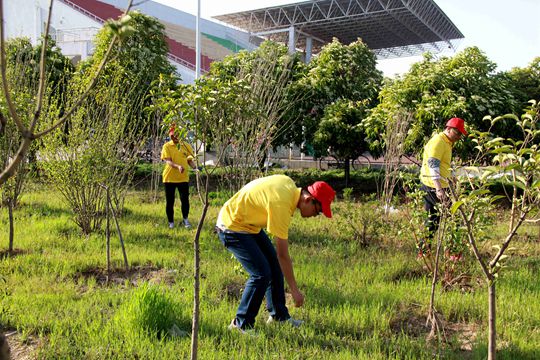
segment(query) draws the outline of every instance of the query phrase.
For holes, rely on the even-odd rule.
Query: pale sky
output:
[[[465,36],[458,46],[456,51],[460,51],[469,46],[478,46],[490,59],[498,65],[498,70],[508,70],[513,67],[526,67],[535,57],[540,56],[540,0],[434,0],[438,5]],[[287,4],[296,2],[293,0],[201,0],[201,17],[209,19],[213,16],[234,12]],[[419,57],[405,58],[380,61],[379,67],[387,75],[406,72],[412,63],[418,61]],[[197,0],[153,0],[195,15],[197,10]],[[452,56],[452,52],[442,54]]]

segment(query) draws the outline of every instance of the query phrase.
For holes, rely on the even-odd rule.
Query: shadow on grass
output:
[[[11,258],[23,255],[28,254],[31,252],[29,250],[17,249],[13,249],[12,251],[6,250],[0,250],[0,260],[3,260],[7,258]]]
[[[36,202],[29,204],[21,204],[19,209],[24,211],[27,216],[39,216],[50,217],[71,216],[72,214],[71,210],[67,208],[63,207],[52,206],[48,203],[44,202]]]
[[[74,274],[73,278],[76,283],[83,284],[90,279],[94,279],[98,285],[104,287],[124,285],[138,286],[140,283],[145,282],[170,286],[176,284],[177,270],[161,268],[152,264],[145,264],[147,265],[131,266],[128,269],[116,267],[112,268],[109,273],[106,268],[98,267],[89,267]]]
[[[512,344],[508,345],[505,347],[501,340],[498,340],[497,345],[499,349],[497,350],[496,357],[499,360],[513,360],[517,359],[522,360],[536,360],[540,359],[540,349],[536,349],[524,350],[519,348]],[[485,342],[477,346],[467,359],[487,359],[487,338]]]

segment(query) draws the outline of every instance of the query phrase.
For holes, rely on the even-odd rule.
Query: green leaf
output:
[[[501,199],[502,199],[506,198],[506,196],[500,195],[495,195],[490,198],[490,203],[492,203],[492,204]]]
[[[461,206],[465,203],[464,202],[460,200],[452,204],[451,209],[450,207],[451,214],[455,214],[455,213],[459,208]]]
[[[490,191],[486,189],[477,189],[479,190],[475,190],[470,193],[470,196],[475,197],[487,194],[491,193],[490,192]]]

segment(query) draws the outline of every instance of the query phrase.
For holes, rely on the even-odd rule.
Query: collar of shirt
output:
[[[440,135],[445,142],[449,144],[449,145],[453,147],[453,144],[444,132],[441,132]]]

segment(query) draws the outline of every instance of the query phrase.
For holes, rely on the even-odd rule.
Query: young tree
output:
[[[47,140],[47,157],[49,161],[45,165],[48,173],[75,213],[75,221],[86,235],[100,227],[104,212],[103,192],[106,187],[111,197],[114,213],[121,213],[126,192],[134,173],[138,150],[144,145],[153,122],[149,122],[145,110],[145,105],[148,101],[151,88],[160,77],[170,78],[173,84],[173,69],[166,59],[167,49],[162,26],[156,19],[134,12],[123,20],[125,27],[123,41],[112,51],[113,59],[104,66],[102,76],[91,93],[71,118],[68,125],[69,138],[59,131]],[[95,55],[88,62],[83,64],[72,84],[72,93],[78,94],[92,77],[101,61],[112,34],[111,28],[104,28],[97,36],[97,47]]]
[[[198,151],[213,147],[218,165],[223,163],[223,158],[228,157],[229,163],[224,165],[227,172],[229,190],[233,191],[247,183],[256,172],[256,167],[268,150],[276,133],[283,130],[282,113],[295,104],[287,98],[285,90],[291,81],[293,70],[294,60],[282,45],[266,42],[258,49],[251,53],[244,52],[226,59],[223,64],[214,63],[210,73],[198,80],[192,85],[180,85],[177,90],[166,89],[159,93],[154,94],[155,105],[153,111],[159,111],[163,119],[163,124],[167,129],[173,122],[180,138],[185,137],[189,129],[193,131]],[[208,207],[208,189],[210,176],[218,167],[202,166],[202,176],[197,176],[199,194],[203,203],[203,210],[194,239],[194,302],[192,324],[192,337],[191,358],[196,360],[198,352],[198,335],[200,311],[200,238]]]
[[[498,276],[505,263],[506,253],[518,230],[528,218],[534,222],[540,222],[538,211],[540,204],[540,149],[538,142],[540,135],[540,108],[538,102],[531,101],[531,106],[521,118],[511,114],[494,118],[486,117],[492,128],[499,122],[513,122],[521,131],[521,139],[496,137],[492,132],[477,132],[474,139],[481,156],[485,157],[491,165],[485,169],[477,168],[469,168],[470,172],[480,176],[478,183],[471,181],[471,177],[467,176],[465,182],[474,190],[470,192],[462,192],[461,183],[456,187],[451,187],[454,202],[450,212],[459,214],[466,229],[469,244],[486,281],[488,288],[488,323],[489,327],[488,344],[488,359],[493,360],[496,356],[496,285]],[[512,206],[508,220],[508,228],[500,244],[494,247],[497,252],[493,255],[486,255],[479,252],[478,240],[475,234],[475,229],[481,221],[484,204],[491,203],[501,197],[493,195],[489,190],[489,185],[497,178],[512,189],[508,196]]]
[[[82,92],[78,100],[73,103],[72,107],[58,114],[57,118],[50,124],[43,124],[41,113],[43,108],[44,95],[47,87],[45,70],[47,62],[48,37],[53,5],[53,0],[50,1],[48,11],[48,18],[46,22],[44,37],[40,59],[39,81],[34,102],[35,106],[30,118],[29,124],[24,124],[19,111],[16,107],[7,78],[6,71],[6,50],[5,37],[3,25],[4,21],[3,10],[3,1],[0,0],[0,44],[0,73],[3,95],[6,101],[7,107],[7,112],[16,126],[21,138],[20,144],[15,155],[2,170],[0,174],[0,186],[4,184],[7,180],[15,174],[19,165],[24,159],[33,141],[44,136],[65,124],[68,119],[86,97],[95,84],[104,66],[108,60],[110,52],[126,30],[126,25],[122,20],[116,21],[109,21],[106,26],[111,28],[115,35],[112,38],[101,63],[97,66],[97,70],[94,77],[87,83],[86,90]],[[3,112],[0,116],[2,123],[7,123],[7,117]],[[129,0],[124,15],[128,12],[131,6],[132,0]]]
[[[28,127],[33,104],[33,95],[36,91],[39,83],[39,67],[38,67],[42,44],[33,47],[28,39],[22,38],[16,38],[6,42],[6,79],[12,92],[12,99],[23,123]],[[14,221],[13,210],[17,205],[22,194],[30,167],[30,160],[35,158],[34,154],[36,146],[31,146],[27,155],[17,166],[15,176],[8,179],[1,188],[1,206],[7,206],[9,217],[9,252],[13,251],[14,237]],[[47,104],[52,97],[61,98],[64,93],[67,81],[71,76],[73,67],[69,59],[63,56],[53,41],[48,41],[47,58],[51,60],[45,70],[48,87],[43,99]],[[0,114],[6,114],[0,124],[0,165],[3,170],[13,158],[22,139],[18,130],[7,111],[7,105],[4,98],[0,98]]]

